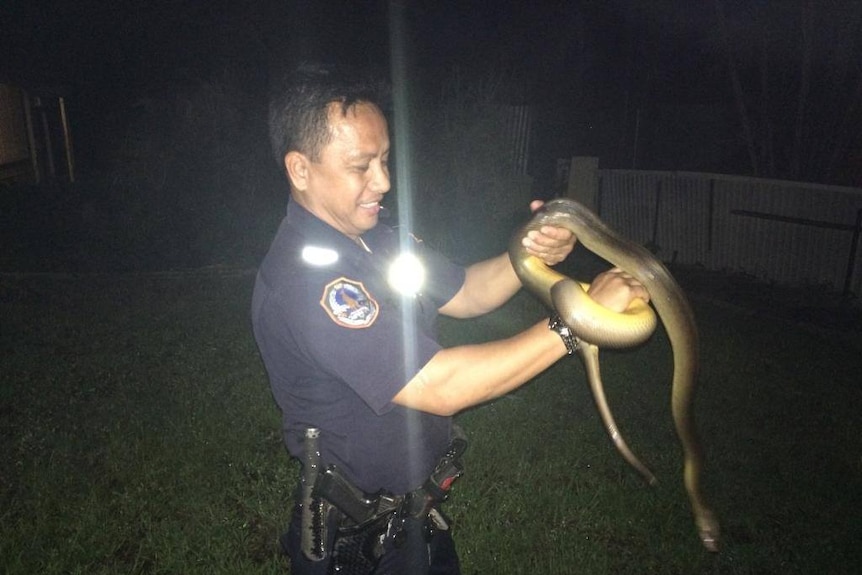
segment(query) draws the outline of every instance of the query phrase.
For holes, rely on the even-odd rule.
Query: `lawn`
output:
[[[750,305],[730,289],[706,295],[697,290],[691,295],[701,332],[702,364],[697,414],[708,457],[704,486],[725,530],[720,554],[707,554],[697,539],[680,481],[681,458],[669,415],[670,352],[662,331],[637,350],[603,353],[603,370],[611,406],[630,446],[660,478],[658,487],[648,488],[614,451],[602,427],[577,360],[565,360],[514,394],[458,416],[471,441],[465,474],[447,505],[465,574],[692,573],[764,574],[857,573],[862,566],[858,536],[862,503],[862,386],[862,333],[855,322],[817,322],[797,309]],[[286,523],[297,467],[285,454],[279,435],[280,423],[250,331],[248,312],[253,273],[215,269],[194,273],[0,276],[0,343],[3,360],[0,375],[0,565],[6,574],[225,573],[284,573],[287,565],[277,550],[277,538]],[[507,336],[545,313],[530,297],[520,296],[504,309],[481,320],[442,322],[441,338],[447,345]]]

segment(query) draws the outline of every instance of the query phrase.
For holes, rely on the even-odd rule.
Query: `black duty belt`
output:
[[[304,487],[301,503],[305,512],[302,528],[303,540],[303,552],[310,560],[320,560],[328,556],[326,541],[330,540],[326,532],[329,521],[328,515],[333,508],[343,515],[338,527],[339,532],[357,533],[367,527],[376,529],[388,523],[391,530],[392,518],[401,519],[410,517],[418,519],[429,518],[438,531],[448,529],[446,521],[436,509],[447,497],[454,481],[464,473],[461,458],[467,447],[467,440],[457,431],[455,437],[431,474],[421,487],[407,494],[395,495],[382,490],[374,494],[368,494],[355,486],[333,464],[321,469],[319,460],[304,462],[302,482]],[[316,434],[306,434],[306,453],[319,454]]]
[[[357,525],[361,525],[393,511],[400,510],[404,515],[419,518],[428,514],[432,508],[445,501],[454,481],[463,474],[463,465],[461,458],[467,447],[467,441],[462,437],[456,437],[450,444],[448,449],[422,487],[404,495],[393,495],[385,491],[370,495],[357,488],[344,477],[336,466],[331,465],[318,475],[311,496],[324,498],[341,511]]]

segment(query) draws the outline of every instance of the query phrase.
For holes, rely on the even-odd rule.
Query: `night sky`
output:
[[[194,80],[212,75],[232,61],[264,70],[274,61],[299,57],[325,57],[360,65],[383,64],[388,57],[387,2],[241,0],[136,2],[5,0],[2,17],[4,63],[2,73],[8,80],[62,83],[81,87],[105,89]],[[543,85],[564,83],[573,76],[574,66],[590,67],[588,80],[602,84],[632,75],[632,66],[643,67],[645,58],[675,90],[685,87],[690,93],[704,78],[692,83],[689,75],[700,68],[718,42],[711,31],[713,11],[684,1],[611,0],[604,2],[407,2],[412,31],[414,65],[439,72],[456,65],[469,66],[503,64],[531,74],[530,81]]]
[[[129,80],[195,76],[228,58],[257,59],[298,52],[327,54],[358,63],[387,57],[387,0],[355,1],[217,0],[201,2],[179,0],[108,2],[101,0],[66,2],[43,0],[6,0],[3,4],[2,19],[5,65],[13,75],[70,82],[103,81],[120,76]],[[645,47],[659,62],[664,74],[695,72],[705,51],[720,51],[712,2],[696,3],[680,0],[625,0],[553,2],[481,1],[405,1],[412,20],[420,65],[451,65],[479,55],[488,59],[496,56],[548,74],[563,74],[573,52],[587,50],[608,65],[607,74]],[[744,24],[759,2],[725,0],[730,19]]]
[[[522,93],[516,97],[532,104],[545,103],[577,110],[561,124],[565,132],[598,130],[623,121],[631,132],[636,110],[659,106],[731,106],[732,92],[714,2],[692,2],[685,0],[622,0],[551,2],[479,1],[404,1],[411,31],[410,73],[431,83],[458,68],[470,72],[495,67],[512,72]],[[104,109],[104,99],[156,91],[218,77],[241,68],[249,84],[265,84],[269,71],[299,58],[330,59],[353,65],[386,68],[388,57],[388,0],[356,1],[217,0],[209,1],[103,1],[5,0],[2,10],[2,80],[20,84],[61,85],[79,95],[79,101]],[[737,60],[756,83],[760,38],[769,37],[772,82],[800,66],[800,1],[722,0]],[[833,0],[815,5],[815,41],[823,46],[817,64],[825,69],[842,60],[859,59],[859,3],[853,0]],[[847,109],[847,102],[830,102],[825,90],[816,106]],[[847,87],[858,81],[858,69],[853,79],[831,79]],[[597,139],[595,153],[603,153],[601,136],[584,136]]]
[[[511,101],[545,107],[536,120],[541,131],[536,153],[549,155],[590,154],[602,156],[608,167],[631,167],[637,163],[627,153],[638,120],[654,154],[635,167],[746,172],[750,167],[739,143],[739,121],[714,1],[664,0],[544,1],[403,1],[410,22],[410,72],[421,86],[431,86],[457,69],[469,76],[482,70],[505,69],[514,79]],[[87,118],[142,94],[164,93],[175,87],[232,76],[250,91],[263,91],[272,72],[299,59],[323,59],[384,70],[388,69],[388,0],[354,1],[219,0],[191,1],[5,0],[0,11],[0,48],[3,54],[0,80],[26,85],[57,85],[76,95],[81,117]],[[787,78],[798,74],[803,34],[799,25],[804,1],[720,0],[751,110],[770,109],[773,132],[780,134],[798,120],[797,90]],[[860,3],[855,0],[834,0],[812,4],[815,83],[807,93],[808,136],[823,139],[849,121],[838,117],[860,100]],[[763,38],[768,38],[770,100],[758,96]],[[852,149],[862,146],[847,135],[841,145]],[[851,126],[861,118],[858,113],[849,118]]]

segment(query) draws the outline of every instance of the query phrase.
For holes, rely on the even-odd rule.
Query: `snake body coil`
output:
[[[684,457],[683,473],[685,486],[701,541],[709,551],[718,551],[719,522],[704,501],[701,486],[703,455],[693,417],[693,398],[699,362],[698,332],[690,306],[681,289],[663,264],[645,248],[620,236],[583,205],[569,199],[557,199],[547,203],[515,234],[509,247],[509,255],[515,270],[525,287],[547,305],[554,309],[582,341],[580,352],[599,411],[614,443],[625,459],[642,474],[651,485],[656,478],[630,451],[619,433],[604,395],[599,369],[598,347],[630,347],[647,339],[656,327],[655,313],[643,300],[635,300],[626,312],[617,314],[594,302],[587,294],[583,285],[548,267],[538,258],[529,254],[521,243],[528,232],[546,225],[563,227],[570,230],[587,249],[633,276],[647,288],[651,301],[663,323],[672,347],[674,360],[671,409]]]

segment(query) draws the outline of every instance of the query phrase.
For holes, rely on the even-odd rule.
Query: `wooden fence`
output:
[[[599,169],[596,158],[573,158],[566,194],[594,208],[608,224],[624,235],[655,250],[663,261],[689,265],[700,265],[707,269],[746,273],[763,280],[790,285],[817,285],[855,295],[862,293],[862,251],[859,244],[862,231],[862,189],[703,173]]]

